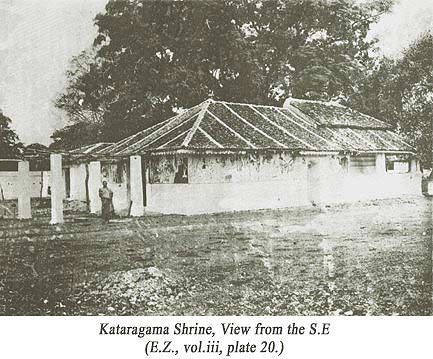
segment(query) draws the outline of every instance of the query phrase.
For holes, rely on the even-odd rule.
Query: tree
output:
[[[398,59],[382,58],[370,71],[360,86],[360,92],[350,99],[349,104],[362,111],[385,121],[391,122],[402,135],[406,137],[408,141],[417,148],[422,164],[427,167],[432,167],[432,153],[433,149],[432,130],[433,108],[433,35],[430,31],[421,36],[403,52],[402,57]]]
[[[11,123],[11,119],[3,114],[2,110],[0,108],[0,158],[5,159],[19,158],[20,157],[23,146],[14,130],[10,128]]]
[[[392,1],[374,1],[364,6],[349,0],[281,0],[269,1],[247,0],[172,1],[110,0],[105,13],[97,15],[95,20],[98,30],[93,51],[82,54],[73,60],[72,67],[68,74],[68,86],[55,105],[67,112],[71,126],[62,130],[62,136],[75,135],[76,123],[94,123],[99,129],[93,140],[114,141],[147,127],[173,114],[173,110],[192,106],[209,97],[230,101],[275,104],[290,95],[302,98],[327,99],[349,95],[356,91],[353,85],[370,59],[368,54],[375,42],[365,39],[371,23],[377,20],[378,15],[390,8]]]
[[[69,119],[69,124],[62,129],[55,131],[51,137],[54,139],[54,143],[50,146],[53,149],[72,149],[90,143],[97,141],[100,135],[100,128],[104,124],[102,119],[104,111],[103,97],[101,92],[106,88],[94,50],[87,50],[72,58],[70,68],[66,73],[68,80],[68,85],[65,91],[56,98],[55,105],[56,107],[66,112]]]
[[[100,133],[100,129],[98,125],[90,122],[81,121],[76,123],[55,131],[54,132],[51,137],[54,141],[49,147],[50,150],[70,150],[78,148],[89,144],[98,142],[101,137]]]

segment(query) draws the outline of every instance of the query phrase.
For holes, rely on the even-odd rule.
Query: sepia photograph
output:
[[[0,0],[0,316],[432,316],[433,158],[433,0]],[[187,332],[197,328],[178,323]]]

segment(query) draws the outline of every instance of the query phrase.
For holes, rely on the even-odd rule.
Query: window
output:
[[[50,161],[48,160],[30,160],[29,165],[29,170],[32,171],[50,171]]]
[[[370,174],[375,172],[376,170],[376,156],[374,155],[360,155],[358,156],[354,156],[350,158],[350,168],[352,173],[365,174]]]
[[[343,171],[347,173],[349,166],[349,161],[347,157],[343,157],[339,158],[339,163]]]
[[[124,169],[123,163],[120,161],[114,165],[113,178],[113,182],[118,184],[123,183],[123,179]]]
[[[385,156],[386,166],[386,171],[389,173],[406,173],[410,172],[410,157],[407,155],[387,155]]]
[[[17,172],[18,170],[18,162],[16,161],[0,161],[0,171],[3,172]]]
[[[175,174],[174,183],[188,183],[188,172],[187,161],[183,161],[179,164],[178,164],[176,173]]]
[[[101,176],[106,179],[109,178],[109,174],[110,170],[109,171],[110,164],[108,163],[101,163]]]
[[[121,160],[116,163],[102,163],[101,166],[101,176],[109,180],[110,182],[119,184],[123,183],[124,177],[124,164]]]

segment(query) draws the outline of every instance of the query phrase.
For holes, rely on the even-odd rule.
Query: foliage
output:
[[[355,90],[353,84],[369,60],[369,52],[375,44],[365,38],[371,23],[377,20],[379,14],[389,9],[391,1],[374,1],[366,5],[360,5],[350,0],[281,0],[269,1],[247,0],[174,1],[110,0],[106,7],[106,12],[97,16],[95,20],[98,30],[93,49],[74,58],[68,74],[68,85],[55,104],[68,114],[71,126],[55,133],[56,147],[90,140],[115,141],[149,126],[173,114],[173,110],[192,106],[209,97],[231,101],[272,104],[278,103],[289,95],[303,98],[328,99],[352,94]],[[96,127],[91,137],[76,137],[84,132],[89,132]]]
[[[10,127],[11,119],[3,114],[0,109],[0,159],[11,158],[18,158],[21,154],[23,146],[14,130]]]
[[[362,82],[359,93],[349,100],[349,104],[364,112],[394,124],[399,132],[406,137],[411,144],[417,147],[422,163],[426,167],[432,167],[432,150],[433,88],[433,33],[427,32],[405,50],[401,58],[397,59],[384,58],[379,61]]]
[[[100,135],[100,130],[98,124],[96,124],[89,122],[80,121],[53,132],[52,137],[55,141],[49,146],[50,150],[69,150],[81,147],[85,145],[97,142]]]

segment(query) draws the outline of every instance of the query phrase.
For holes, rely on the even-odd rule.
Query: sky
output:
[[[104,10],[107,0],[0,0],[0,107],[5,115],[12,119],[12,126],[17,132],[21,140],[27,144],[37,142],[47,144],[51,143],[50,136],[54,130],[63,127],[66,123],[66,117],[52,105],[57,94],[65,87],[66,81],[65,72],[72,57],[90,46],[97,32],[93,22],[95,15]],[[378,37],[380,51],[387,56],[396,56],[423,32],[433,28],[433,0],[399,0],[392,12],[381,17],[378,23],[372,27],[369,37]]]

